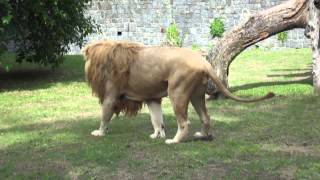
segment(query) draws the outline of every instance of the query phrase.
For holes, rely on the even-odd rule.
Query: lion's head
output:
[[[126,86],[129,76],[130,71],[130,67],[136,58],[138,51],[143,47],[141,44],[135,43],[115,41],[100,41],[89,44],[82,49],[82,53],[84,54],[85,64],[85,70],[86,78],[88,82],[92,89],[93,94],[99,98],[100,103],[102,103],[104,99],[105,95],[105,86],[107,80],[112,81],[120,90]]]

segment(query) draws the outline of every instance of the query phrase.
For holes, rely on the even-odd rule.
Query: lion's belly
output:
[[[143,101],[151,99],[158,99],[167,96],[167,90],[168,86],[166,74],[167,74],[165,70],[156,61],[152,60],[147,60],[149,61],[137,62],[131,66],[130,70],[130,74],[127,87],[124,93],[128,99],[135,100],[141,100]]]
[[[167,96],[167,92],[165,91],[166,92],[161,92],[161,93],[150,96],[143,95],[134,93],[130,92],[132,93],[127,93],[125,94],[125,98],[130,99],[128,100],[141,101],[145,101],[155,99],[160,99]]]
[[[165,82],[152,82],[144,81],[144,83],[141,79],[140,82],[136,81],[134,82],[130,82],[128,88],[127,87],[124,93],[127,98],[133,100],[139,101],[143,101],[153,99],[158,99],[167,96],[167,83]]]

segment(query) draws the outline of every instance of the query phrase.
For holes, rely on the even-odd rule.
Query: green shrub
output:
[[[214,37],[221,37],[222,37],[222,36],[225,31],[224,22],[223,23],[222,19],[218,18],[216,18],[211,22],[210,27],[210,33],[214,39]]]
[[[11,8],[9,4],[9,0],[2,0],[4,1],[0,1],[0,56],[5,50],[5,43],[3,42],[5,31],[4,31],[6,26],[9,24],[12,18],[11,12]],[[1,63],[0,65],[1,67]]]
[[[200,51],[201,49],[201,47],[200,46],[196,44],[192,44],[191,49],[195,51]]]
[[[277,34],[277,38],[281,43],[285,43],[283,42],[287,41],[288,37],[288,32],[286,31],[284,31]]]
[[[17,58],[16,59],[17,62],[26,61],[56,67],[63,61],[63,56],[69,49],[69,45],[73,44],[81,46],[84,42],[85,37],[96,30],[96,26],[92,22],[90,18],[85,16],[84,13],[88,5],[89,0],[64,1],[58,0],[24,0],[20,1],[2,0],[0,3],[0,13],[1,17],[0,28],[0,45],[13,41],[15,45]]]
[[[175,46],[181,47],[182,45],[182,40],[181,40],[179,31],[177,25],[175,23],[171,23],[173,24],[170,24],[166,31],[166,39],[169,44]]]

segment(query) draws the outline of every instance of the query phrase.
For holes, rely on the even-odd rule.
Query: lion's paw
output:
[[[155,139],[159,137],[159,134],[157,133],[152,133],[154,134],[150,134],[150,138],[153,139]]]
[[[168,139],[164,142],[167,144],[172,144],[179,143],[179,142],[173,139]]]
[[[161,131],[157,131],[150,135],[150,138],[154,139],[159,138],[165,138],[165,131],[163,130],[159,130]]]
[[[162,128],[160,131],[160,138],[165,138],[166,137],[165,132]]]
[[[96,136],[105,136],[105,132],[104,132],[100,130],[95,130],[91,132],[91,135]]]

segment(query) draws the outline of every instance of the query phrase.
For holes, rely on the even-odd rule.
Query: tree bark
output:
[[[313,82],[314,92],[319,95],[320,95],[320,41],[319,37],[320,31],[320,0],[310,0],[309,5],[309,15],[308,22],[309,36],[311,39],[312,43],[312,47],[313,57],[312,55],[313,61],[313,68],[312,72],[313,78]]]
[[[308,6],[309,0],[289,0],[284,3],[260,12],[254,15],[250,16],[246,22],[236,27],[232,30],[226,33],[217,43],[213,49],[211,49],[208,55],[208,60],[212,65],[216,72],[218,76],[222,81],[225,86],[228,87],[228,76],[229,66],[236,56],[248,47],[271,36],[283,31],[289,30],[295,28],[305,28],[307,24]],[[209,83],[208,89],[208,93],[211,94],[211,98],[214,98],[218,96],[221,96],[212,83]]]

